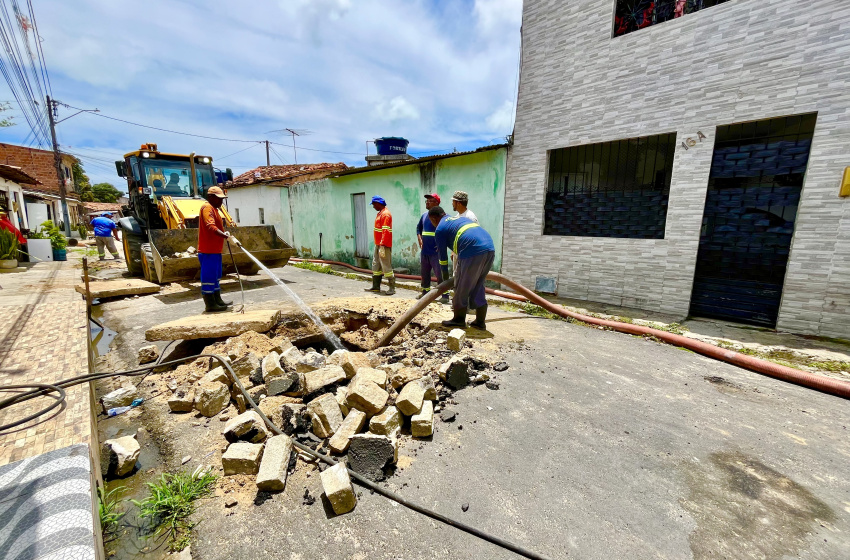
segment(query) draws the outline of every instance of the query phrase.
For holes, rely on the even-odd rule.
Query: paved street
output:
[[[553,558],[841,558],[850,554],[850,480],[842,475],[850,452],[845,401],[748,372],[683,350],[631,336],[501,311],[488,325],[509,365],[498,392],[479,386],[456,392],[456,422],[437,424],[433,441],[409,442],[401,451],[400,468],[386,484],[410,499]],[[512,554],[364,491],[354,513],[333,518],[319,500],[312,506],[302,505],[305,486],[315,498],[322,494],[317,472],[302,464],[282,494],[225,510],[221,496],[203,503],[194,554],[199,559],[305,558],[515,558]],[[111,360],[131,362],[148,326],[201,311],[202,303],[189,291],[105,303],[101,306],[106,324],[119,332]],[[276,270],[308,304],[339,297],[382,297],[362,293],[364,283],[289,267]],[[176,469],[182,456],[197,454],[200,445],[219,440],[217,421],[175,433],[164,467]],[[245,294],[249,306],[289,308],[278,288],[255,276]],[[147,415],[167,407],[157,399],[147,404]],[[238,286],[229,281],[224,295],[238,298]],[[411,300],[415,293],[401,289],[398,296]]]

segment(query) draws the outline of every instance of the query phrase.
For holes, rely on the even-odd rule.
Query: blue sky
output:
[[[277,2],[170,1],[131,4],[109,0],[33,0],[55,98],[72,106],[99,109],[105,115],[163,128],[216,137],[277,142],[271,163],[294,163],[290,137],[268,131],[292,128],[312,131],[295,142],[303,147],[347,153],[343,154],[298,150],[298,162],[343,161],[350,165],[363,165],[367,139],[393,135],[408,137],[413,155],[474,148],[499,141],[512,130],[520,41],[522,0],[405,1],[349,0],[281,0]],[[63,149],[80,157],[93,182],[107,181],[122,187],[111,162],[146,141],[156,142],[163,151],[212,155],[218,168],[231,167],[238,174],[266,162],[262,145],[207,140],[148,130],[83,113],[57,127]],[[23,118],[16,118],[17,126],[0,130],[0,142],[21,143],[29,131]],[[14,99],[4,81],[0,86],[0,101]],[[73,113],[61,108],[60,119]]]

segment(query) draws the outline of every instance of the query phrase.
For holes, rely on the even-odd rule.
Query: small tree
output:
[[[114,203],[124,194],[109,183],[99,183],[92,186],[91,189],[95,200],[99,202]]]
[[[72,165],[72,173],[75,191],[80,194],[80,200],[90,202],[95,200],[91,194],[90,181],[83,168],[81,162],[77,161]]]

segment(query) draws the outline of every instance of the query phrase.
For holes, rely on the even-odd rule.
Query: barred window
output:
[[[727,2],[729,0],[617,0],[615,13],[614,30],[614,38],[640,29],[681,17],[699,10]]]
[[[549,151],[549,175],[545,207],[544,235],[663,239],[676,140],[676,132],[659,135],[557,149]]]

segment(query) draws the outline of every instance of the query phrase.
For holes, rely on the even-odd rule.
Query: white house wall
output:
[[[735,0],[613,39],[614,0],[528,0],[524,1],[522,63],[513,151],[508,165],[503,268],[505,275],[531,286],[538,275],[557,277],[561,296],[657,310],[683,316],[688,314],[716,126],[812,112],[818,115],[789,261],[777,328],[796,332],[850,338],[850,200],[837,196],[844,167],[850,165],[850,2],[829,0]],[[676,131],[677,138],[664,239],[619,239],[543,235],[547,150]],[[708,138],[687,150],[679,145],[686,137],[696,138],[699,130]]]
[[[289,228],[284,226],[284,222],[281,201],[281,191],[286,189],[282,187],[272,187],[261,185],[249,185],[236,188],[228,189],[227,209],[233,218],[237,220],[236,213],[237,208],[239,212],[238,224],[242,226],[273,225],[278,235],[289,242],[284,234]],[[260,221],[260,209],[264,210],[264,225]],[[287,214],[286,218],[288,223],[289,218]]]

